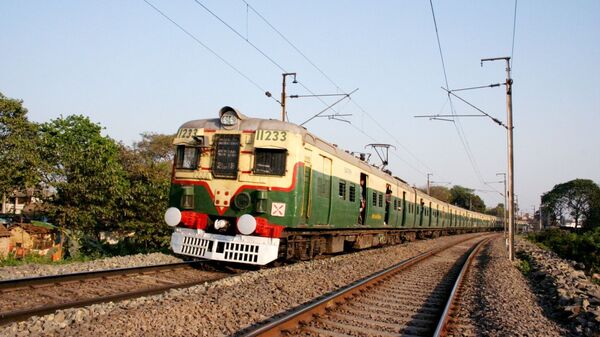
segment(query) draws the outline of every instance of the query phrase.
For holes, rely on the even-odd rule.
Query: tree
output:
[[[485,204],[480,197],[473,193],[473,190],[460,186],[456,185],[450,189],[450,195],[449,202],[454,205],[467,209],[479,212],[484,212],[486,208]]]
[[[39,169],[40,159],[38,151],[36,151],[37,143],[37,124],[30,122],[27,118],[27,109],[23,107],[23,101],[9,98],[0,93],[0,195],[5,196],[16,191],[31,190],[36,187],[40,179]]]
[[[492,208],[488,208],[485,212],[487,214],[497,216],[502,218],[505,211],[504,204],[502,203],[498,203],[496,207]]]
[[[129,189],[122,195],[121,204],[123,215],[120,226],[122,230],[136,233],[129,240],[137,249],[152,250],[168,247],[169,237],[172,231],[164,224],[163,217],[164,211],[168,205],[168,195],[170,184],[170,178],[174,149],[172,145],[174,135],[167,135],[144,133],[140,142],[135,143],[133,147],[121,145],[119,156],[129,182]]]
[[[588,229],[595,227],[600,225],[600,187],[591,180],[587,179],[575,179],[564,183],[555,185],[552,190],[542,195],[542,206],[545,212],[551,214],[550,219],[551,223],[555,225],[562,222],[568,216],[574,220],[576,228],[582,227]]]
[[[451,190],[446,187],[442,186],[431,186],[430,189],[430,195],[435,198],[441,201],[445,202],[449,202],[451,195],[450,191]]]
[[[73,115],[65,118],[61,117],[40,125],[40,152],[44,159],[43,182],[55,192],[47,198],[49,212],[55,223],[69,229],[82,232],[97,238],[100,231],[114,228],[121,212],[118,202],[128,186],[123,169],[118,160],[119,145],[111,139],[101,135],[102,127],[83,116]]]

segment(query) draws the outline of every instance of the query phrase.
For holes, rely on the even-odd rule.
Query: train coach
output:
[[[410,186],[405,182],[317,137],[298,125],[277,120],[249,118],[229,106],[219,110],[218,118],[196,120],[185,123],[179,129],[174,140],[176,150],[168,208],[165,214],[165,222],[174,228],[171,240],[171,247],[175,253],[207,259],[257,265],[264,265],[279,259],[308,259],[321,254],[332,254],[354,249],[360,249],[398,243],[418,237],[431,237],[448,234],[490,230],[502,227],[498,218],[466,210],[438,200]]]

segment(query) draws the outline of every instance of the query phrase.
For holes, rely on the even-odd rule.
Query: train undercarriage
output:
[[[328,255],[361,250],[370,248],[387,246],[424,239],[436,238],[442,236],[489,231],[489,228],[428,228],[424,229],[360,229],[326,230],[287,229],[282,234],[279,249],[279,260],[309,260],[321,255]]]

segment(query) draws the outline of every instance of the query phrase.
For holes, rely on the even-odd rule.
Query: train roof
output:
[[[213,129],[236,130],[242,131],[245,130],[281,130],[304,135],[308,132],[305,128],[292,123],[272,119],[250,118],[233,108],[226,106],[219,111],[219,118],[207,119],[201,119],[189,121],[183,124],[180,128],[198,128]],[[227,112],[235,114],[238,120],[235,125],[224,125],[221,121],[221,116]]]
[[[282,130],[302,135],[304,142],[314,145],[320,149],[354,165],[359,167],[364,171],[385,180],[392,180],[399,186],[408,190],[414,190],[417,195],[426,199],[434,201],[440,204],[446,204],[451,208],[472,213],[484,215],[484,214],[464,209],[439,200],[411,186],[405,181],[388,173],[373,165],[358,158],[334,144],[326,141],[309,132],[306,128],[292,123],[273,119],[252,118],[248,117],[232,107],[226,106],[219,110],[219,118],[191,120],[185,123],[179,128],[198,128],[211,129],[234,130],[244,131],[245,130]],[[237,121],[236,125],[224,125],[221,121],[221,117],[227,113],[236,115]]]

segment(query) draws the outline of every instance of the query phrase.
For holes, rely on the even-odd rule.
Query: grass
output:
[[[67,264],[77,262],[84,262],[93,260],[93,258],[85,256],[80,256],[72,258],[71,257],[57,261],[52,261],[51,256],[42,256],[34,254],[28,254],[22,258],[18,258],[12,253],[5,257],[0,257],[0,267],[15,266],[30,264],[35,264],[58,265]]]
[[[532,268],[531,269],[530,259],[529,255],[526,254],[521,252],[517,252],[516,256],[519,261],[518,260],[517,268],[526,276],[530,273]]]

